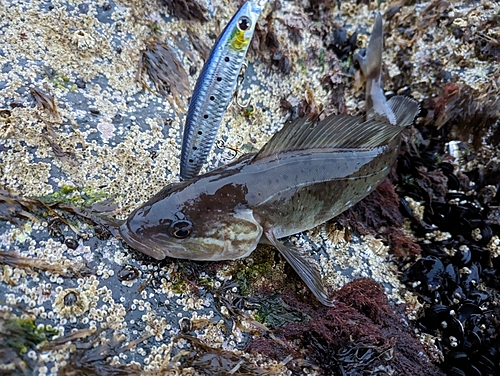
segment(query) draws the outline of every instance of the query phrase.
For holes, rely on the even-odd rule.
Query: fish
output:
[[[307,251],[283,241],[286,237],[311,229],[333,218],[365,197],[387,176],[398,155],[401,132],[413,119],[419,110],[418,101],[402,96],[395,96],[386,103],[396,118],[396,126],[384,121],[346,115],[331,115],[323,119],[298,119],[285,125],[256,153],[249,153],[228,164],[196,177],[167,185],[148,201],[131,213],[120,227],[119,232],[124,241],[133,248],[159,260],[167,257],[207,261],[233,260],[249,256],[260,243],[274,245],[322,304],[333,307],[334,301],[330,299],[323,283],[319,267]]]
[[[239,74],[254,32],[256,24],[262,9],[258,4],[248,0],[238,10],[226,26],[218,38],[205,63],[197,80],[189,106],[184,128],[181,152],[180,175],[181,179],[188,179],[198,175],[213,145],[221,122],[227,108],[233,97]]]
[[[367,113],[376,119],[386,119],[391,125],[396,125],[396,117],[388,103],[384,94],[382,82],[382,64],[383,42],[383,24],[381,15],[377,11],[375,21],[366,51],[363,57],[360,53],[354,53],[354,60],[358,61],[363,75],[366,81],[366,92],[365,97]]]

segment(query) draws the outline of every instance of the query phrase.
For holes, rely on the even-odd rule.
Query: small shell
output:
[[[79,290],[74,288],[70,288],[62,291],[57,295],[53,304],[54,311],[55,311],[61,316],[66,318],[73,317],[77,317],[82,315],[88,310],[89,306],[89,301],[86,295]]]

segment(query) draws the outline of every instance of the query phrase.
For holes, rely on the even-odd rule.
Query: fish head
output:
[[[258,4],[251,1],[247,1],[234,16],[234,22],[230,22],[232,29],[230,36],[229,45],[232,49],[237,51],[246,50],[252,38],[255,28],[257,22],[262,9]]]
[[[186,182],[172,184],[166,187],[144,205],[136,209],[122,225],[119,230],[122,237],[131,247],[152,257],[158,259],[169,257],[196,260],[209,260],[214,261],[235,259],[247,256],[255,249],[263,233],[263,229],[254,217],[252,210],[243,205],[246,192],[238,184],[228,184],[212,189],[202,184],[191,184]]]

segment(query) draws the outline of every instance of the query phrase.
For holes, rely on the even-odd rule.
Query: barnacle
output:
[[[68,318],[69,317],[77,317],[83,315],[89,308],[89,300],[87,296],[82,291],[73,288],[69,288],[62,291],[57,295],[53,304],[54,311],[56,311],[60,316]]]

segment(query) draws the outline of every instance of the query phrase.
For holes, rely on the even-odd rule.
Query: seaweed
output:
[[[25,355],[28,351],[36,349],[38,345],[45,343],[58,334],[57,330],[48,325],[44,326],[36,326],[33,318],[21,318],[11,312],[3,311],[0,314],[0,374],[6,371],[10,374],[22,374],[27,375],[31,374],[35,365]]]
[[[309,319],[307,315],[304,315],[301,311],[296,309],[285,303],[280,296],[268,296],[261,302],[258,310],[254,315],[256,320],[261,323],[264,324],[271,329],[274,329],[287,323],[307,321]]]
[[[117,207],[111,198],[104,199],[105,194],[90,188],[77,189],[73,187],[65,186],[59,191],[51,195],[31,198],[22,197],[0,187],[0,220],[4,220],[19,225],[19,218],[30,220],[34,222],[39,222],[37,216],[51,216],[56,219],[61,223],[68,225],[75,233],[79,233],[78,229],[66,218],[68,214],[72,214],[96,226],[101,226],[112,233],[116,235],[116,228],[123,222],[113,218],[112,215],[116,215]]]
[[[29,90],[37,106],[44,110],[46,110],[49,114],[54,116],[58,115],[57,104],[56,106],[54,95],[46,93],[34,87],[30,87]]]
[[[465,84],[450,83],[444,86],[441,95],[436,98],[433,102],[426,102],[428,113],[429,121],[433,121],[437,128],[445,127],[445,133],[454,132],[458,137],[464,141],[468,141],[472,138],[472,144],[475,149],[479,150],[485,137],[488,137],[494,146],[498,145],[500,138],[500,127],[494,126],[500,118],[500,99],[497,94],[498,90],[492,82],[484,91],[480,92]]]
[[[141,375],[143,372],[138,364],[133,365],[119,364],[109,364],[108,359],[134,347],[146,339],[150,336],[144,336],[136,340],[130,342],[122,346],[126,338],[113,333],[106,342],[101,340],[101,331],[97,331],[89,336],[85,331],[82,335],[77,337],[78,340],[73,342],[75,346],[75,351],[71,353],[66,365],[60,370],[60,374],[66,376],[83,374],[88,375],[104,376],[111,375]]]
[[[93,271],[83,264],[73,263],[69,265],[63,265],[59,263],[53,264],[37,258],[32,258],[20,256],[14,252],[0,252],[0,265],[8,265],[12,267],[21,268],[29,270],[37,269],[53,273],[66,278],[72,278],[86,276],[94,274]]]
[[[162,3],[168,8],[171,15],[177,18],[183,19],[188,21],[197,20],[202,22],[206,22],[208,20],[205,15],[207,11],[205,3],[198,0],[161,0]]]
[[[56,141],[58,136],[50,124],[46,124],[45,129],[44,128],[45,133],[42,133],[42,138],[49,143],[55,156],[63,162],[76,166],[77,164],[72,153],[64,151],[58,142]]]
[[[147,90],[151,90],[147,84],[143,81],[142,77],[144,72],[147,74],[158,92],[169,100],[170,93],[179,107],[183,109],[183,103],[179,96],[188,96],[190,92],[188,75],[183,66],[182,62],[177,58],[168,45],[153,36],[150,40],[146,41],[146,49],[142,51],[138,66],[138,70],[136,78]]]
[[[364,374],[376,370],[390,374],[437,375],[443,374],[437,367],[431,363],[418,340],[414,337],[411,329],[401,318],[402,312],[396,312],[389,302],[381,286],[371,279],[359,279],[346,285],[333,295],[337,303],[335,307],[321,307],[317,309],[302,304],[285,295],[285,299],[289,305],[295,307],[310,316],[310,320],[304,323],[292,322],[277,328],[274,335],[277,338],[253,338],[248,348],[277,360],[282,356],[300,354],[306,358],[309,366],[314,366],[320,375],[343,374]],[[305,360],[296,359],[287,363],[287,367],[293,372],[301,372],[299,367],[303,367]],[[419,354],[418,358],[413,354]]]
[[[274,374],[284,367],[282,364],[264,366],[260,364],[255,364],[236,353],[209,346],[199,339],[195,337],[186,335],[180,335],[176,338],[186,340],[193,348],[189,350],[185,350],[180,352],[172,358],[172,362],[180,362],[185,367],[191,367],[195,370],[206,376],[214,375],[265,375]]]

